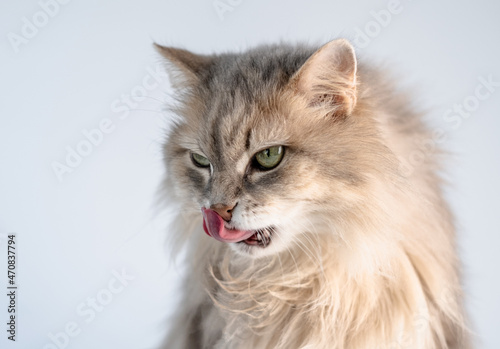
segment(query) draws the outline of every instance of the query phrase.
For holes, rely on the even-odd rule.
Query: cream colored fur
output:
[[[275,197],[266,201],[265,208],[257,213],[259,219],[281,227],[265,252],[251,252],[213,240],[203,233],[200,206],[209,204],[209,199],[197,194],[183,174],[184,168],[191,166],[188,159],[173,154],[174,144],[199,151],[197,113],[202,103],[193,91],[185,92],[180,114],[184,119],[167,141],[166,152],[168,178],[165,183],[166,200],[175,204],[175,217],[169,231],[187,251],[186,260],[188,267],[183,289],[184,297],[165,348],[194,348],[325,349],[470,348],[462,304],[462,296],[452,217],[441,195],[441,182],[438,176],[439,154],[425,154],[426,161],[409,173],[400,167],[422,140],[431,139],[420,118],[406,103],[406,97],[395,92],[379,73],[357,63],[350,45],[344,41],[334,41],[315,53],[293,77],[287,87],[279,92],[265,107],[253,109],[250,117],[259,120],[263,110],[275,110],[276,118],[267,120],[265,129],[258,121],[252,121],[255,143],[264,144],[268,138],[292,144],[294,139],[303,139],[304,148],[323,149],[319,156],[342,156],[339,167],[350,165],[363,177],[358,181],[339,171],[338,181],[322,174],[312,159],[294,164],[294,183],[285,198]],[[179,60],[194,61],[171,50],[163,54],[179,68]],[[325,118],[340,118],[325,132]],[[251,226],[255,221],[241,219],[241,224]],[[210,180],[207,172],[203,178]]]

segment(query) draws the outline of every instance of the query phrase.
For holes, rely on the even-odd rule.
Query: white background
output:
[[[177,305],[179,270],[170,265],[165,246],[166,218],[158,213],[155,196],[163,171],[161,159],[162,128],[169,117],[162,106],[171,91],[166,76],[156,74],[158,85],[151,74],[160,60],[152,48],[152,41],[183,47],[202,53],[244,49],[263,42],[292,41],[323,43],[340,35],[358,42],[357,52],[362,59],[386,64],[399,74],[400,86],[412,86],[416,105],[427,110],[430,124],[447,132],[443,146],[453,153],[447,166],[450,185],[447,194],[456,215],[467,302],[479,348],[500,348],[498,315],[500,311],[499,250],[500,234],[499,187],[500,171],[500,86],[477,105],[468,117],[449,122],[442,118],[448,109],[472,100],[481,76],[500,82],[500,3],[495,1],[400,1],[399,11],[378,25],[373,14],[390,9],[389,1],[277,1],[205,0],[189,1],[73,0],[52,10],[54,16],[41,16],[42,6],[35,0],[0,3],[0,324],[0,348],[54,348],[49,335],[59,336],[62,348],[156,348],[170,323],[168,316]],[[18,330],[16,343],[7,342],[6,251],[8,233],[17,233],[18,251]],[[67,147],[75,149],[85,138],[83,130],[90,131],[109,118],[112,129],[73,170],[59,181],[52,168],[54,162],[66,163]],[[119,99],[141,90],[146,80],[149,96],[126,112],[111,109],[125,106]],[[79,314],[78,310],[91,309],[87,302],[98,295],[109,303],[93,318]],[[42,26],[16,46],[11,42],[14,35],[23,36],[23,17]],[[110,287],[116,291],[113,270],[134,277],[115,295],[106,290]],[[74,323],[78,334],[65,343],[60,334],[68,323]],[[232,10],[219,15],[214,5],[225,2]],[[361,43],[359,30],[372,36]]]

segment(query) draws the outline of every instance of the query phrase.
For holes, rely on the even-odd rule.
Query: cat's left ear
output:
[[[154,45],[156,49],[167,61],[171,66],[169,70],[170,73],[174,72],[179,74],[172,75],[173,81],[175,85],[180,85],[182,86],[196,84],[199,80],[201,76],[209,67],[213,62],[214,57],[206,55],[199,55],[183,49],[163,46],[155,43]]]
[[[357,62],[354,49],[350,43],[344,39],[337,39],[326,44],[319,49],[310,57],[293,77],[290,83],[295,92],[305,96],[310,106],[318,106],[325,110],[329,115],[340,116],[345,116],[351,114],[356,104],[357,95],[356,82]]]

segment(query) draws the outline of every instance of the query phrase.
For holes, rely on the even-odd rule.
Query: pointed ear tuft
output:
[[[178,83],[183,82],[189,85],[198,82],[202,74],[209,68],[213,61],[213,56],[201,55],[195,54],[183,49],[164,46],[154,43],[156,49],[174,68],[180,75],[173,79]],[[178,81],[180,77],[182,81]]]
[[[310,106],[322,107],[326,110],[328,115],[343,116],[351,114],[356,104],[357,93],[356,88],[356,81],[357,63],[355,53],[351,44],[347,40],[339,39],[330,42],[326,44],[319,49],[310,57],[293,77],[291,83],[297,93],[301,94],[307,98]]]

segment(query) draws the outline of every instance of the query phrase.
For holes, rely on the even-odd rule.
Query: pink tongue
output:
[[[206,233],[217,240],[223,242],[237,242],[245,240],[252,236],[255,233],[251,231],[245,231],[225,228],[224,221],[221,216],[214,211],[210,209],[202,208],[202,212],[204,220],[203,227]]]

